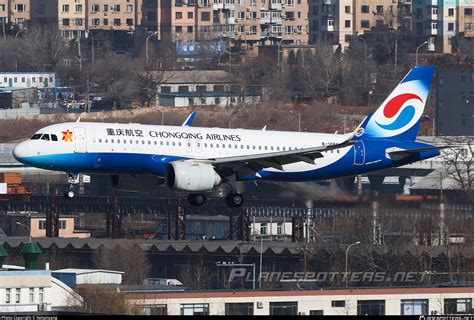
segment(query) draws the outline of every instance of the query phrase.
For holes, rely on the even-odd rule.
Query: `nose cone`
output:
[[[25,142],[23,142],[19,144],[13,149],[13,155],[16,160],[23,163],[24,161],[23,159],[28,156],[28,149]]]

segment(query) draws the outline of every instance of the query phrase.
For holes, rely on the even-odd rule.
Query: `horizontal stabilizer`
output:
[[[406,150],[395,148],[387,149],[387,156],[394,160],[398,160],[405,157],[415,154],[428,151],[439,150],[451,147],[452,146],[433,146],[429,147],[420,148],[412,149],[404,149]]]

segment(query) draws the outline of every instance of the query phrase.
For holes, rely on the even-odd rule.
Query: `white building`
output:
[[[74,281],[74,285],[89,284],[122,284],[122,276],[125,272],[118,271],[95,269],[83,269],[67,268],[65,269],[55,270],[54,273],[57,278],[62,279],[62,275],[66,275],[69,274],[74,275],[75,279]]]
[[[238,291],[216,292],[176,292],[137,294],[132,293],[126,294],[127,300],[151,314],[174,315],[406,315],[439,314],[472,314],[472,300],[474,296],[474,287],[430,287],[426,288],[382,288],[360,289],[344,289],[289,291]]]
[[[56,74],[47,72],[0,72],[0,88],[4,87],[13,88],[37,88],[41,89],[48,88],[55,88],[56,84]]]
[[[82,304],[82,298],[67,285],[61,281],[53,277],[50,270],[27,270],[3,265],[3,269],[0,270],[0,312],[24,312],[47,311],[53,311],[62,310],[69,306]]]

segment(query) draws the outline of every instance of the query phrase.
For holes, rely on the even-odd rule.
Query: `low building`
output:
[[[67,268],[65,269],[55,270],[52,275],[66,283],[72,287],[75,287],[76,285],[89,284],[122,284],[122,276],[125,272],[108,270],[96,269],[85,269]]]
[[[125,293],[127,300],[148,313],[153,314],[176,315],[409,315],[442,314],[469,314],[473,313],[472,302],[474,295],[474,287],[436,287],[424,288],[382,288],[288,291],[237,291],[215,292],[187,292]]]
[[[65,310],[70,306],[82,304],[82,297],[72,290],[68,285],[52,276],[51,270],[26,270],[21,267],[3,265],[0,271],[0,308],[1,312],[21,312],[54,311]]]
[[[31,231],[31,237],[36,238],[46,237],[46,215],[35,212],[22,212],[18,213],[9,213],[2,217],[2,225],[5,233],[11,236],[28,236],[28,230],[17,223],[21,223],[28,226]],[[75,230],[75,222],[76,216],[72,215],[61,215],[59,219],[59,237],[66,238],[86,238],[90,237],[90,232],[81,230]]]
[[[0,72],[0,88],[6,87],[17,88],[52,88],[56,87],[56,74],[48,72]]]
[[[259,88],[248,88],[238,79],[231,74],[221,70],[180,70],[176,71],[167,71],[155,76],[163,81],[158,86],[157,104],[164,106],[181,107],[211,105],[222,106],[228,106],[233,103],[242,102],[259,102],[261,99],[261,94]]]

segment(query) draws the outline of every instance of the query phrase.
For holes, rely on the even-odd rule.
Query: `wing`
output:
[[[258,176],[257,172],[265,168],[274,168],[279,170],[283,170],[283,165],[285,165],[297,162],[305,162],[313,165],[315,159],[323,157],[323,152],[342,148],[353,145],[355,142],[349,139],[341,143],[337,144],[326,145],[308,148],[304,148],[292,150],[258,154],[210,159],[216,170],[224,176],[228,176],[235,173],[239,176],[254,175]]]

